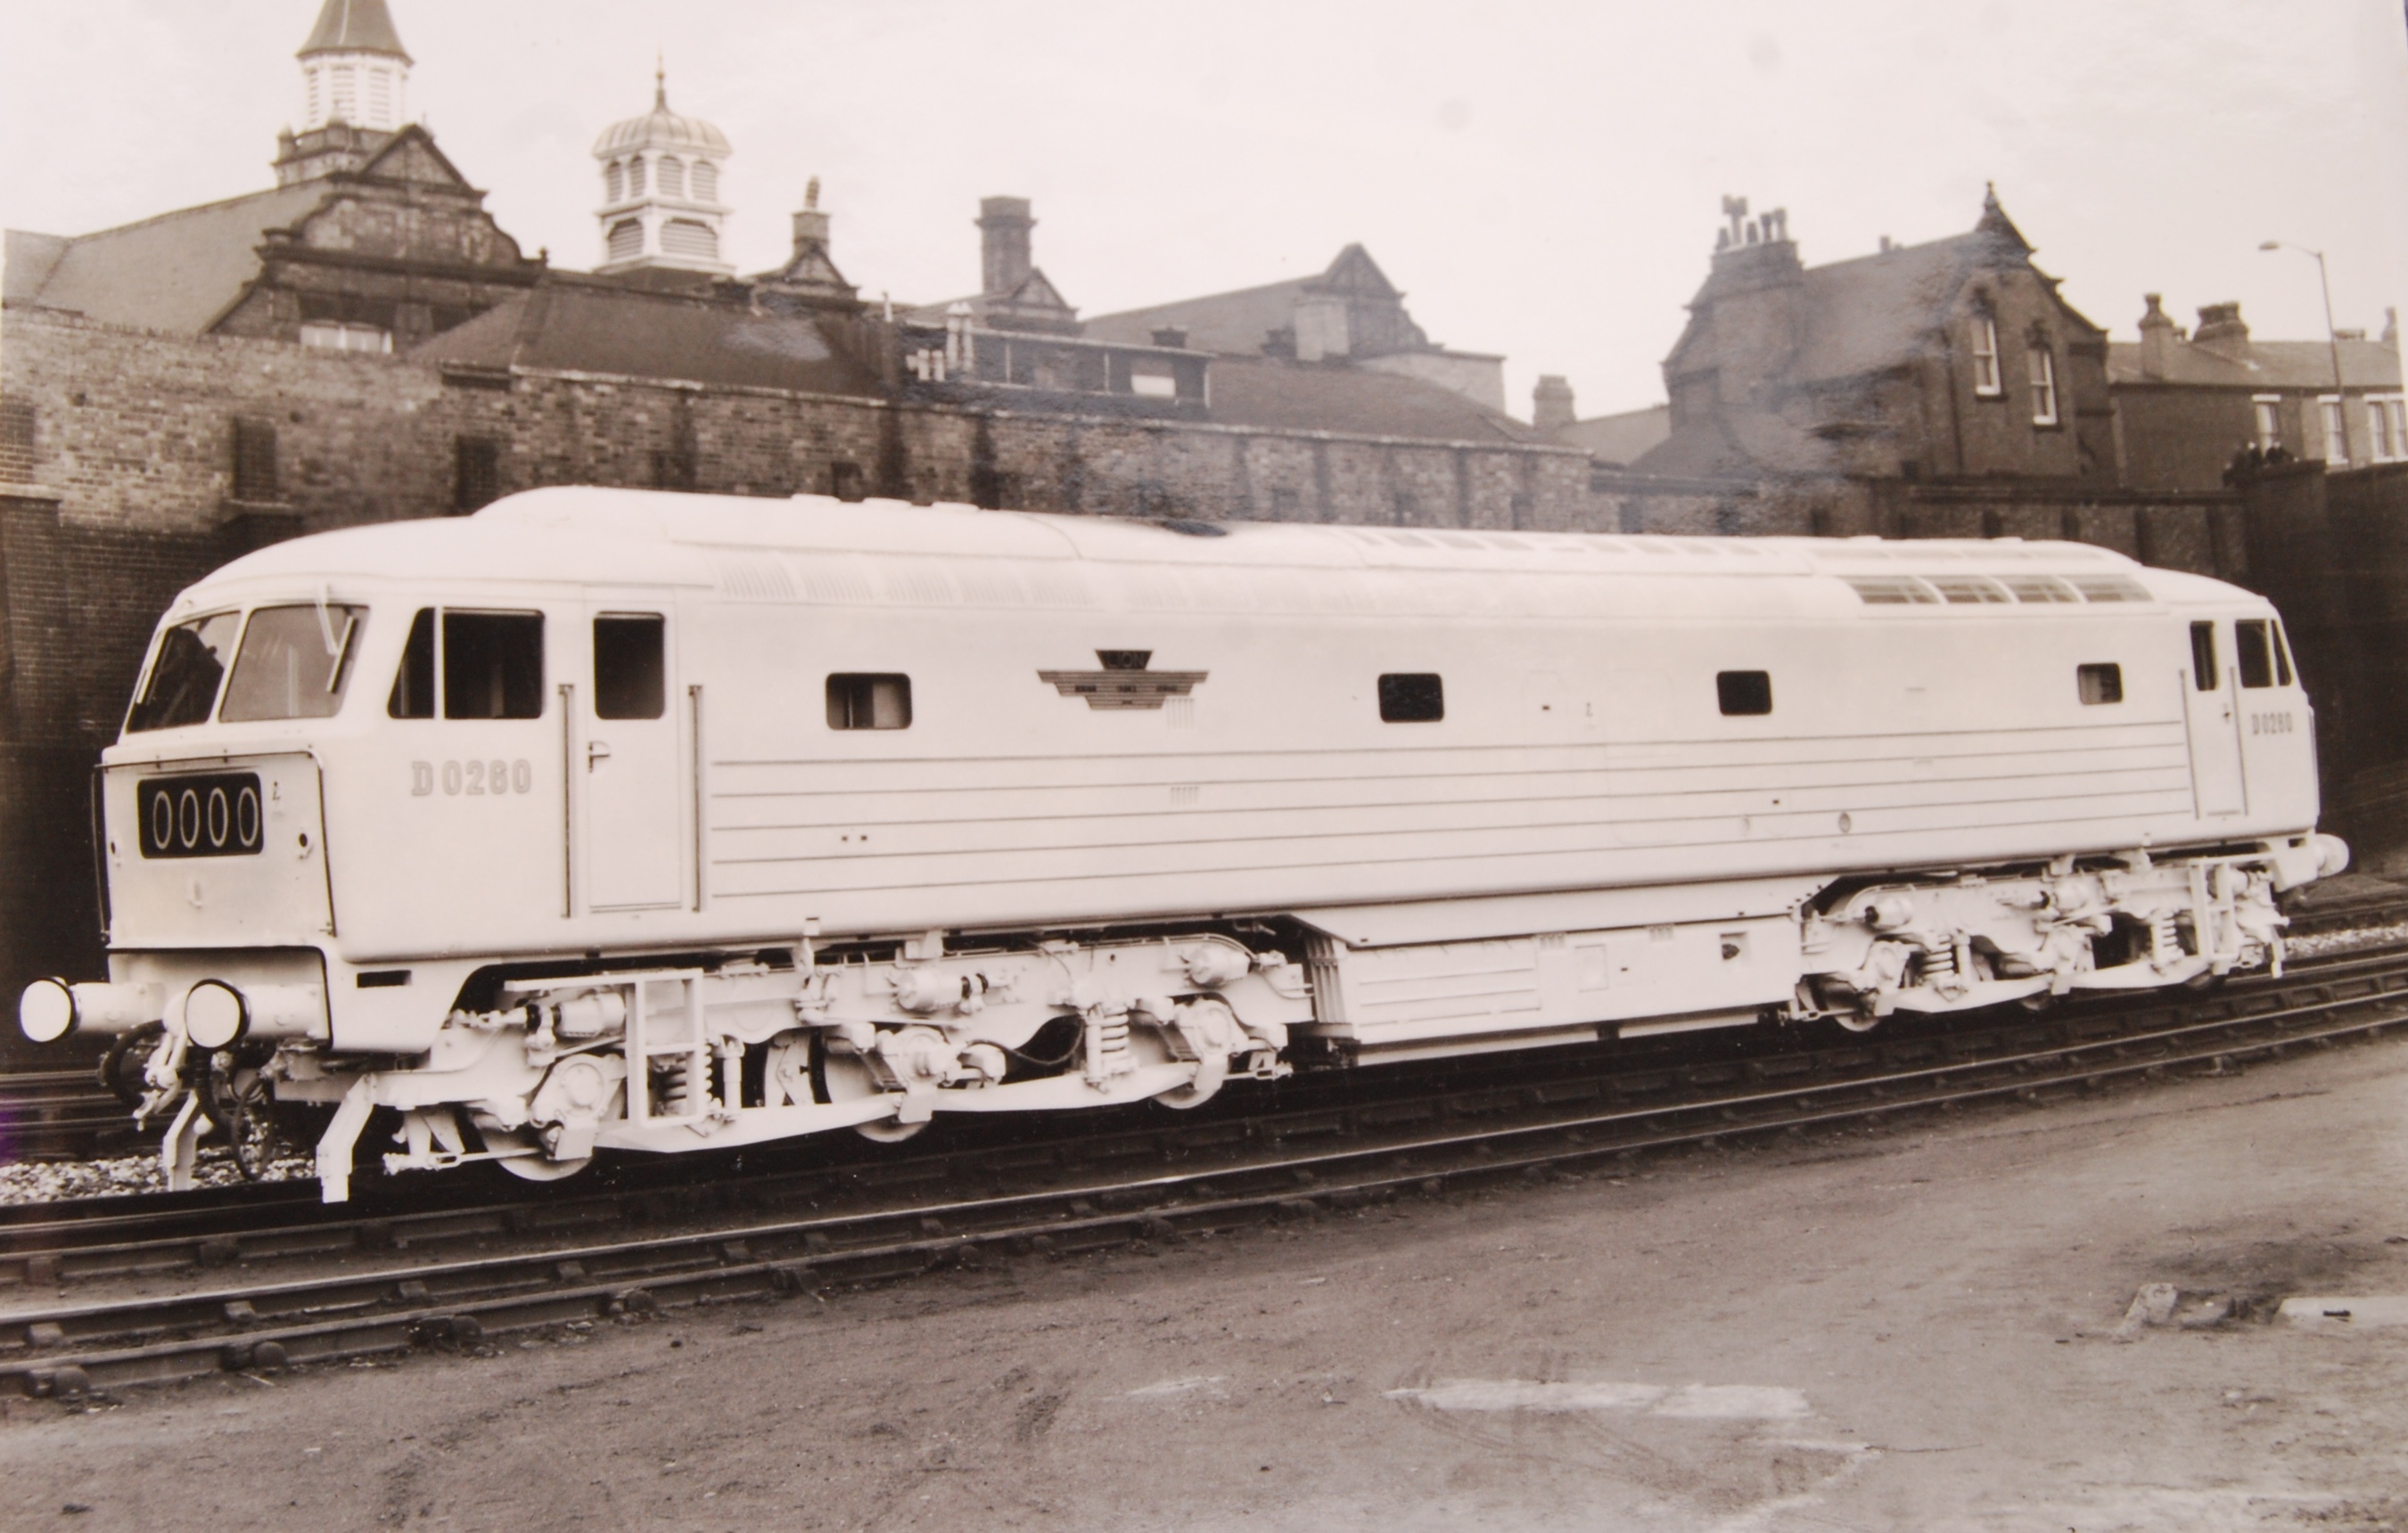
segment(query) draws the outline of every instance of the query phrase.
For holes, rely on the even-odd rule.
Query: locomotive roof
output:
[[[2124,577],[2128,600],[2239,594],[2212,580],[2145,567],[2108,549],[2066,541],[1666,537],[1268,523],[1214,523],[1034,513],[800,495],[784,500],[561,486],[512,494],[466,518],[392,523],[336,531],[276,544],[226,566],[187,594],[194,600],[235,595],[242,586],[317,587],[328,581],[699,586],[742,598],[853,599],[843,575],[940,562],[952,567],[1197,566],[1290,572],[1396,570],[1450,574],[1594,574],[1745,578],[1835,576],[1849,580],[1870,604],[1892,598],[1865,593],[1902,581],[1914,603],[1944,605],[1928,582],[1951,577]]]

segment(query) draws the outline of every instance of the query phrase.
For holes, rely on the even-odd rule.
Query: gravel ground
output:
[[[1641,1165],[1624,1173],[1422,1200],[1221,1239],[1052,1263],[1036,1257],[878,1291],[735,1307],[371,1365],[219,1379],[77,1407],[19,1400],[0,1406],[0,1526],[37,1528],[822,1528],[1716,1530],[2310,1530],[2353,1533],[2408,1527],[2408,1326],[2263,1319],[2271,1297],[2408,1295],[2408,1043],[2392,1041],[2070,1103]],[[2163,1325],[2127,1313],[2147,1284],[2172,1285]],[[2235,1296],[2253,1318],[2215,1318]]]
[[[167,1191],[167,1182],[156,1153],[144,1155],[76,1162],[32,1162],[0,1167],[0,1204],[35,1203],[61,1199]],[[204,1186],[233,1184],[244,1180],[228,1152],[203,1144],[195,1160],[195,1183]],[[264,1170],[261,1180],[279,1181],[315,1175],[314,1160],[302,1154],[280,1158]]]

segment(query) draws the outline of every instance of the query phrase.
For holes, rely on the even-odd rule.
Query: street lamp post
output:
[[[2323,252],[2271,239],[2262,242],[2259,248],[2262,252],[2286,249],[2312,255],[2317,262],[2327,323],[2336,397],[2336,413],[2341,430],[2340,444],[2344,464],[2355,461],[2350,445],[2348,401],[2344,390],[2337,331],[2334,327],[2326,259]]]

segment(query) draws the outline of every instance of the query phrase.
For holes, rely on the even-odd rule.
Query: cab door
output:
[[[2190,623],[2191,664],[2185,677],[2185,699],[2192,772],[2198,812],[2201,817],[2239,814],[2245,807],[2241,738],[2235,697],[2236,675],[2229,659],[2231,624],[2218,621],[2200,621]]]
[[[590,661],[580,704],[579,760],[572,769],[581,781],[586,905],[595,911],[672,907],[681,904],[683,886],[682,760],[679,711],[673,705],[675,646],[672,603],[655,598],[595,604],[589,610]]]

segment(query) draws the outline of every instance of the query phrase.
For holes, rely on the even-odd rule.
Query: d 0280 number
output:
[[[497,758],[487,760],[446,761],[439,763],[413,761],[410,765],[412,796],[433,795],[439,784],[441,793],[450,795],[499,795],[532,793],[534,775],[530,761],[523,759],[511,760]]]

